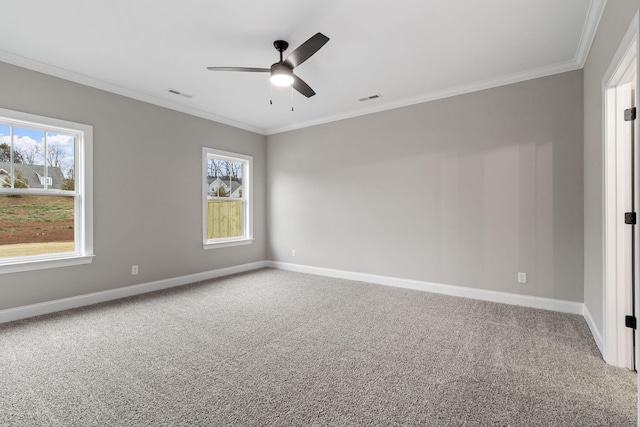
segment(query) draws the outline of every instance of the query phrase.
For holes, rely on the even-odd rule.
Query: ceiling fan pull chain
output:
[[[273,96],[273,86],[270,82],[269,84],[270,88],[270,105],[274,104],[273,103],[272,98],[273,98],[272,94]]]
[[[293,95],[293,86],[291,86],[291,110],[292,112],[294,111],[293,98],[294,100]]]

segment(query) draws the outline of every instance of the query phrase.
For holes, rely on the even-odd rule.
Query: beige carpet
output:
[[[266,269],[81,309],[0,325],[0,426],[308,426],[319,425],[528,426],[636,426],[636,396],[632,372],[604,364],[583,318],[579,316],[432,294],[422,292]]]

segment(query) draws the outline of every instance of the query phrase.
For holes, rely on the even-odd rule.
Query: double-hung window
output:
[[[252,205],[251,200],[252,188],[252,157],[245,155],[212,149],[204,147],[202,152],[203,162],[203,241],[205,249],[218,247],[252,243]]]
[[[0,109],[0,273],[12,272],[79,264],[91,262],[93,254],[92,221],[91,172],[92,150],[92,126],[8,110]]]

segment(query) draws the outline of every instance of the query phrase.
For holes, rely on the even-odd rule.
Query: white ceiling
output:
[[[583,66],[606,0],[335,0],[313,1],[289,0],[77,0],[53,1],[31,0],[2,0],[2,27],[0,41],[0,60],[188,113],[268,135],[274,133],[575,69]],[[279,58],[272,41],[282,38],[291,44],[285,55],[319,31],[331,40],[295,72],[318,93],[309,99],[289,89],[274,88],[271,106],[268,73],[209,72],[206,66],[242,66],[267,68]],[[168,93],[169,88],[194,96],[190,99]],[[362,102],[358,99],[381,93],[380,99]]]

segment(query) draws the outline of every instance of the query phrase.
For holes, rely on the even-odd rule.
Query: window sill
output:
[[[63,257],[42,259],[28,259],[3,263],[0,260],[0,274],[4,274],[52,268],[63,267],[77,265],[88,264],[92,262],[94,255],[72,255]]]
[[[233,240],[227,240],[214,243],[208,242],[203,245],[205,250],[218,248],[236,246],[243,245],[252,244],[254,240],[252,237],[251,239]]]

